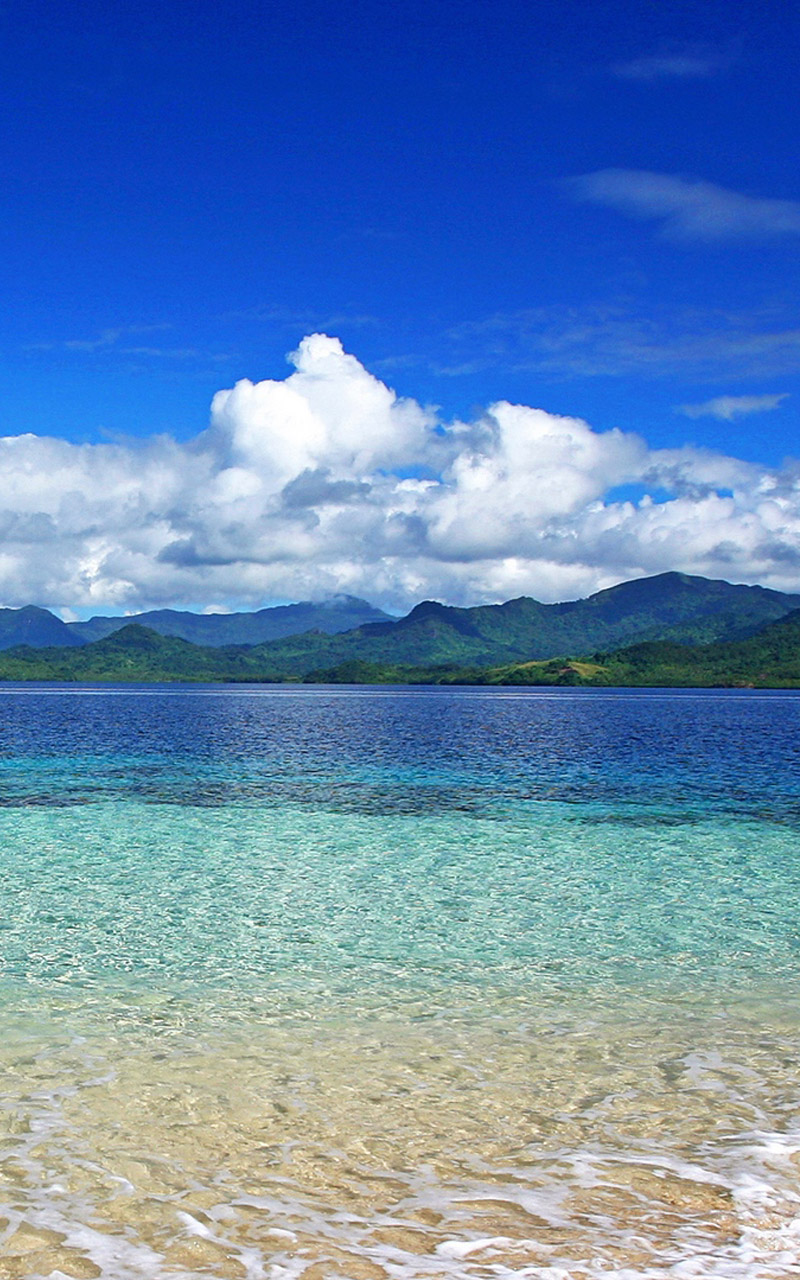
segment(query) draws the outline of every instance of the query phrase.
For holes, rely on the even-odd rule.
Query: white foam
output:
[[[461,1259],[475,1253],[491,1247],[500,1247],[512,1245],[512,1241],[507,1237],[489,1237],[482,1239],[467,1241],[448,1240],[442,1242],[436,1246],[435,1251],[439,1256]]]

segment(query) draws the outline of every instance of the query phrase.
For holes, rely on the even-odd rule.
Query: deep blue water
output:
[[[199,805],[292,803],[357,812],[439,812],[445,807],[487,815],[512,803],[558,801],[630,814],[634,822],[651,815],[666,821],[727,814],[794,823],[800,815],[800,692],[658,691],[294,688],[27,688],[0,690],[0,804],[60,805],[114,798]]]

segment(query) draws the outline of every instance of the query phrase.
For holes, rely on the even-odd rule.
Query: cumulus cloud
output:
[[[770,411],[779,407],[788,397],[788,393],[751,396],[746,395],[738,396],[727,395],[714,398],[705,402],[678,406],[678,411],[693,419],[709,416],[725,421],[732,421],[739,417]]]
[[[427,448],[428,424],[425,413],[415,402],[398,400],[390,389],[363,368],[355,357],[344,352],[340,343],[319,333],[304,339],[293,358],[296,371],[285,382],[240,380],[233,389],[218,392],[212,402],[212,426],[222,450],[229,448],[233,456],[250,464],[257,463],[262,477],[285,483],[307,469],[324,468],[341,477],[404,463],[410,456],[421,459]]]
[[[696,449],[653,450],[641,436],[616,430],[599,431],[583,421],[501,401],[468,422],[443,420],[435,411],[399,397],[332,338],[317,333],[301,342],[287,379],[240,383],[215,395],[208,427],[187,443],[164,436],[131,443],[80,445],[28,435],[0,439],[0,600],[10,606],[33,602],[58,608],[131,610],[167,604],[230,608],[351,591],[399,611],[428,596],[466,605],[528,593],[546,600],[573,598],[627,578],[672,569],[796,589],[800,564],[800,472],[770,471],[728,456]],[[639,502],[612,500],[621,485],[646,494]]]
[[[629,217],[659,222],[662,236],[674,240],[703,242],[755,240],[800,233],[800,202],[788,200],[755,197],[733,191],[703,180],[647,171],[611,168],[566,180],[566,187],[578,201],[606,205]]]

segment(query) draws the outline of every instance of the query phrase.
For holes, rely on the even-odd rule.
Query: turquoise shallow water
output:
[[[0,845],[3,856],[0,968],[4,1205],[0,1210],[0,1277],[143,1276],[348,1277],[661,1275],[792,1276],[800,1262],[799,962],[800,696],[789,693],[289,689],[21,689],[0,692]]]
[[[56,990],[80,1003],[103,997],[109,987],[132,995],[157,983],[178,998],[223,1006],[231,1013],[273,1006],[276,1012],[303,1010],[310,987],[332,1002],[356,998],[379,1011],[416,998],[445,1013],[459,991],[489,1002],[504,990],[554,999],[573,990],[601,999],[648,987],[676,994],[746,993],[758,984],[792,989],[798,972],[800,876],[796,830],[729,818],[676,824],[647,819],[638,824],[552,802],[507,817],[324,813],[290,805],[265,812],[252,806],[180,807],[134,802],[0,812],[6,879],[0,942],[3,984],[20,1000]]]

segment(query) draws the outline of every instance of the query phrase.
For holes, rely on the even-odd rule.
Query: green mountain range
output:
[[[581,600],[549,605],[524,597],[498,605],[458,609],[429,601],[419,604],[405,617],[389,623],[369,624],[338,636],[301,635],[258,648],[266,661],[287,674],[302,676],[316,667],[329,668],[354,660],[378,664],[483,666],[618,648],[633,642],[664,639],[693,645],[746,638],[766,623],[777,619],[800,606],[800,596],[675,573],[669,573],[621,584]]]
[[[446,673],[441,677],[442,683],[470,683],[508,685],[572,685],[632,687],[800,687],[800,613],[798,609],[775,622],[767,624],[747,639],[706,645],[683,645],[670,641],[652,641],[625,647],[610,653],[597,653],[582,659],[560,658],[508,665],[469,672]]]
[[[391,616],[361,599],[347,595],[339,595],[321,602],[307,602],[266,608],[249,613],[203,614],[166,609],[128,616],[96,616],[86,621],[65,623],[48,610],[29,605],[19,609],[0,608],[0,651],[24,644],[36,648],[82,645],[105,637],[133,623],[144,625],[160,634],[180,637],[198,644],[216,647],[226,645],[252,645],[312,630],[330,634],[351,630],[366,623],[392,621]]]
[[[331,634],[347,631],[367,623],[392,621],[391,616],[362,599],[347,595],[339,595],[321,602],[306,602],[265,608],[257,611],[225,614],[202,614],[168,609],[148,611],[137,615],[112,617],[96,616],[87,621],[64,624],[74,638],[73,643],[87,643],[101,639],[131,624],[140,624],[162,635],[179,637],[199,645],[218,647],[228,645],[252,645],[313,630]],[[62,642],[48,639],[39,643],[30,639],[26,642],[42,647]]]
[[[743,586],[675,573],[667,573],[618,585],[581,600],[546,605],[526,596],[498,605],[456,609],[430,600],[420,603],[405,618],[394,618],[361,599],[344,594],[325,601],[271,607],[249,613],[203,614],[166,609],[129,616],[94,617],[88,621],[65,623],[46,610],[30,606],[20,609],[0,609],[0,651],[24,644],[37,648],[89,644],[134,623],[163,635],[176,636],[202,646],[261,645],[283,640],[285,644],[271,652],[289,670],[302,673],[311,657],[325,664],[357,658],[370,661],[399,660],[415,664],[442,661],[489,663],[614,647],[639,640],[668,639],[697,644],[743,637],[800,605],[800,597],[755,586]],[[311,640],[308,632],[322,633]]]
[[[0,655],[0,679],[102,681],[349,681],[471,682],[501,684],[800,684],[800,596],[672,573],[622,584],[581,601],[548,606],[524,597],[501,605],[461,609],[424,601],[403,619],[374,621],[337,635],[315,630],[258,644],[200,645],[132,622],[96,641],[65,641],[56,627],[57,644],[38,648],[29,643],[6,648]],[[28,615],[47,611],[5,610],[1,614]]]

